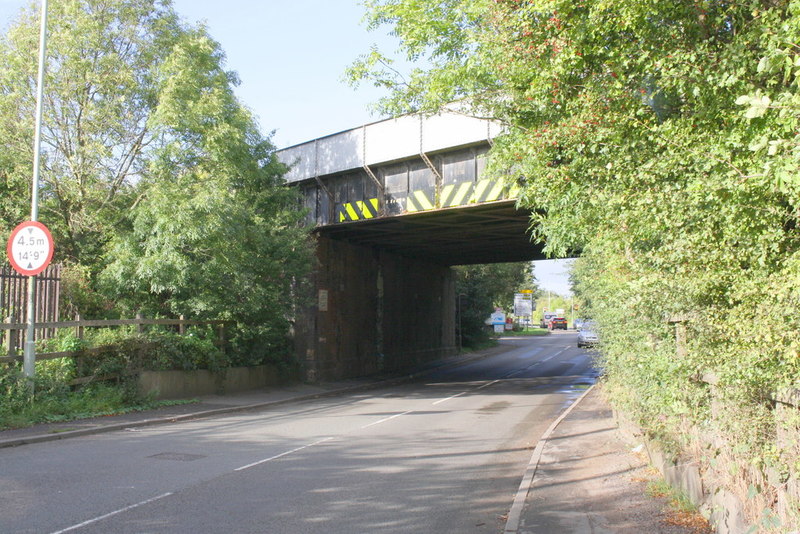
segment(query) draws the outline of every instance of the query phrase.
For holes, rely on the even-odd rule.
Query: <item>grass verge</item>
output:
[[[530,329],[517,331],[512,330],[506,331],[502,334],[500,334],[500,337],[516,337],[539,336],[544,336],[549,334],[549,330],[541,328],[528,328]]]
[[[99,384],[76,391],[72,391],[55,394],[44,394],[36,395],[28,402],[24,404],[17,403],[13,408],[0,406],[0,430],[29,427],[37,424],[70,421],[95,417],[115,415],[140,411],[161,407],[196,402],[196,399],[158,401],[147,399],[131,401],[127,398],[121,388],[110,385]]]

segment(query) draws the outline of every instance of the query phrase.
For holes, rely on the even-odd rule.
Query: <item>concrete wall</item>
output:
[[[206,370],[186,371],[142,371],[139,376],[138,383],[138,392],[143,395],[151,395],[156,399],[183,399],[201,395],[216,394],[223,394],[251,390],[278,384],[279,374],[273,366],[263,365],[254,367],[238,368],[230,368],[221,373],[215,373]]]
[[[318,267],[312,279],[313,303],[295,323],[295,345],[298,357],[304,364],[307,379],[311,381],[337,379],[375,374],[382,371],[403,369],[421,362],[452,354],[455,350],[455,309],[453,272],[448,268],[390,254],[374,249],[320,237],[317,243]]]

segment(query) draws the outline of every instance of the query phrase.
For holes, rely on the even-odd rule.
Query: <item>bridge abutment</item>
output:
[[[306,378],[310,381],[339,379],[405,369],[420,363],[456,353],[454,272],[448,267],[396,255],[370,247],[363,247],[319,235],[317,242],[317,266],[312,281],[316,297],[303,316],[298,317],[295,330],[295,345],[298,358],[304,363]]]

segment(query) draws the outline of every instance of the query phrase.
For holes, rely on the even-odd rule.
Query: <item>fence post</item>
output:
[[[9,329],[5,331],[4,341],[7,351],[7,356],[11,357],[15,355],[16,336],[14,330]],[[13,315],[11,315],[6,318],[5,322],[8,324],[12,324],[13,320]]]
[[[182,313],[179,317],[178,332],[181,336],[185,334],[185,327],[184,320],[185,322],[185,317]]]
[[[144,330],[142,322],[141,322],[143,317],[141,312],[137,310],[135,318],[137,322],[136,327],[137,332],[138,334],[142,334]]]
[[[78,324],[75,328],[75,333],[76,337],[80,340],[82,340],[84,336],[84,329],[82,325]],[[79,323],[80,323],[82,319],[80,313],[76,313],[75,316],[75,321]]]

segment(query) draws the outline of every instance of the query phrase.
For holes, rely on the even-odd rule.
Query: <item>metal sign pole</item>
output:
[[[35,222],[38,218],[38,197],[41,143],[41,132],[44,78],[46,51],[47,23],[47,0],[42,0],[41,7],[41,20],[39,58],[36,101],[34,151],[31,208],[31,220]],[[36,287],[36,276],[29,276],[28,285],[27,320],[27,335],[23,357],[23,369],[25,377],[31,382],[30,387],[33,392],[33,379],[35,375],[35,309]]]

